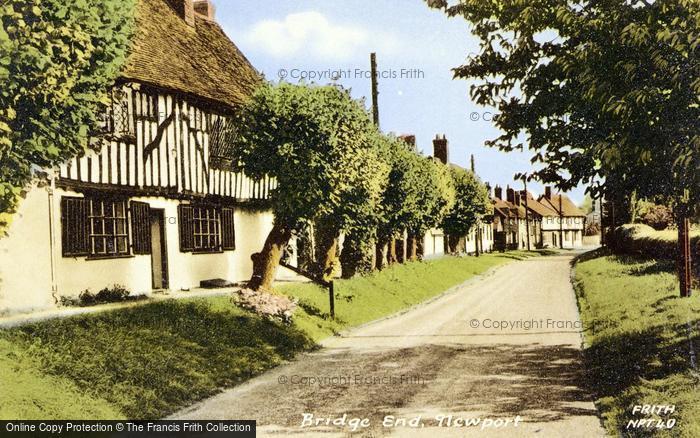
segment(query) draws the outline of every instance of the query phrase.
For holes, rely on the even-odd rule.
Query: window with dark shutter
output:
[[[178,208],[178,221],[179,225],[180,247],[180,252],[189,252],[193,251],[194,247],[193,214],[193,207],[189,205],[180,205]]]
[[[222,208],[221,217],[222,241],[222,248],[225,250],[235,250],[235,237],[234,214],[234,210],[231,208]]]
[[[63,257],[87,256],[89,253],[89,237],[88,233],[89,221],[89,200],[84,198],[64,197],[61,200],[62,249]]]
[[[149,204],[141,202],[132,201],[130,204],[131,212],[132,240],[133,254],[150,254],[151,252],[150,210]]]

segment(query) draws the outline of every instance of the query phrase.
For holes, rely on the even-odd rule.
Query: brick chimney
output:
[[[551,199],[552,195],[551,186],[546,186],[545,189],[545,198],[550,199]]]
[[[496,199],[502,200],[503,198],[502,188],[500,186],[496,185],[494,189],[494,195]]]
[[[169,4],[182,19],[190,26],[195,27],[195,14],[193,0],[166,0]]]
[[[506,193],[507,201],[515,205],[515,191],[511,188],[508,186],[506,190]]]
[[[215,7],[211,0],[194,0],[194,10],[197,15],[202,17],[208,20],[213,21],[215,20]]]
[[[491,198],[492,196],[492,188],[489,182],[485,182],[485,184],[484,184],[488,194],[488,197]]]
[[[449,155],[448,142],[444,134],[443,134],[441,139],[438,134],[433,141],[434,151],[433,156],[439,160],[444,164],[449,164]]]

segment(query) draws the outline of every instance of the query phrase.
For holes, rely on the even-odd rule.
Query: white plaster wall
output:
[[[0,239],[0,313],[36,310],[56,305],[51,290],[49,203],[48,191],[44,188],[34,188],[22,202],[9,230],[9,236]],[[152,208],[164,209],[170,290],[197,288],[201,280],[219,278],[235,282],[248,280],[252,272],[251,254],[261,250],[266,237],[272,227],[273,215],[269,212],[251,212],[236,208],[234,215],[236,238],[236,250],[210,254],[180,253],[177,208],[179,201],[164,198],[140,197],[131,199],[148,203]],[[55,267],[57,291],[56,296],[75,296],[87,289],[96,292],[103,288],[117,284],[124,286],[134,293],[150,293],[152,289],[151,255],[139,255],[131,257],[107,259],[89,259],[85,257],[62,257],[61,250],[60,196],[83,196],[78,193],[57,189],[54,197],[55,237]]]
[[[50,258],[49,200],[48,189],[34,186],[29,190],[25,199],[21,200],[8,231],[8,236],[0,238],[0,314],[10,311],[29,311],[54,306],[54,300],[51,294]]]

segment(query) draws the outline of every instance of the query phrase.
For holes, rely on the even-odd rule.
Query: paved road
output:
[[[178,413],[175,417],[193,419],[258,419],[259,436],[349,436],[353,427],[328,425],[301,427],[304,413],[313,415],[315,419],[367,419],[368,425],[357,425],[355,436],[489,436],[592,437],[604,435],[591,397],[583,388],[580,324],[574,294],[569,280],[571,255],[560,255],[510,263],[486,276],[470,282],[436,300],[401,315],[371,324],[325,342],[323,350],[302,356],[295,361]],[[461,427],[460,419],[481,420],[477,426]],[[395,426],[388,415],[403,420],[409,424]],[[515,325],[498,328],[496,320]]]

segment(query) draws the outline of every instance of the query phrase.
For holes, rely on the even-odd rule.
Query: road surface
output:
[[[309,354],[176,414],[174,418],[191,419],[257,419],[258,436],[398,436],[402,437],[485,436],[593,437],[604,435],[590,394],[584,390],[580,326],[575,297],[570,282],[570,255],[555,255],[510,263],[485,276],[469,282],[436,300],[400,315],[370,324],[324,342],[322,350]]]

